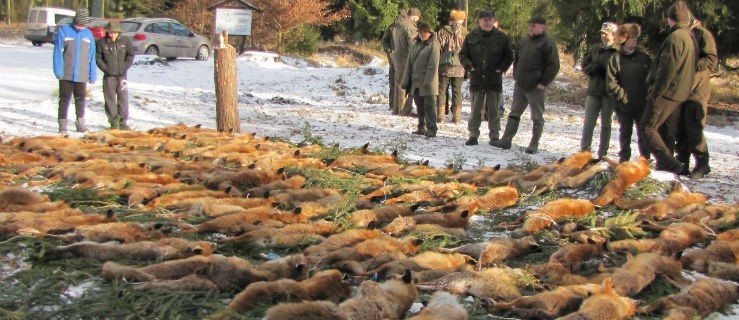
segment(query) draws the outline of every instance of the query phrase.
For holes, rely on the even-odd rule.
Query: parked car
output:
[[[70,23],[75,15],[75,11],[63,8],[45,7],[34,7],[29,10],[25,33],[25,38],[30,41],[35,46],[40,46],[46,43],[52,43],[54,42],[58,25],[63,25],[67,21],[66,23]]]
[[[93,18],[92,22],[89,23],[88,28],[92,32],[95,39],[98,39],[106,37],[107,33],[106,28],[108,25],[110,21],[109,19],[99,19]]]
[[[206,38],[191,31],[186,27],[174,19],[164,18],[129,18],[121,21],[121,27],[123,30],[122,36],[130,38],[135,50],[136,54],[156,55],[162,57],[174,59],[180,57],[193,57],[198,60],[207,60],[209,59],[212,46],[210,41]]]

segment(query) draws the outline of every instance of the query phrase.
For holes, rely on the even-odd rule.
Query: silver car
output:
[[[155,55],[166,58],[193,57],[198,60],[207,60],[209,59],[212,46],[210,41],[206,38],[191,31],[186,27],[174,19],[164,18],[130,18],[121,21],[120,24],[123,31],[122,36],[130,38],[137,54]]]

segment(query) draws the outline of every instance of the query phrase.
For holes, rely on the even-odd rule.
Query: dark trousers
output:
[[[87,82],[75,82],[68,80],[59,80],[59,96],[58,119],[67,119],[69,105],[71,101],[72,96],[74,96],[75,110],[77,118],[84,118],[85,108],[86,88]]]
[[[389,100],[388,98],[389,104],[389,108],[391,111],[394,110],[393,103],[394,103],[395,89],[396,87],[395,82],[396,74],[395,65],[393,62],[393,55],[389,53],[388,52],[387,56],[389,64]]]
[[[651,157],[644,135],[643,127],[640,122],[644,113],[644,109],[633,111],[622,111],[616,110],[615,113],[620,124],[619,139],[620,146],[619,157],[620,161],[629,161],[631,157],[631,140],[634,126],[636,126],[637,132],[637,144],[640,155],[648,159]]]
[[[418,113],[418,130],[436,134],[437,130],[436,120],[437,118],[437,105],[436,101],[437,97],[436,95],[421,96],[419,88],[414,91],[413,97]]]
[[[647,144],[656,160],[656,166],[659,168],[675,168],[680,164],[674,157],[674,140],[670,141],[674,135],[673,131],[676,126],[672,121],[668,122],[675,112],[679,113],[682,102],[674,101],[660,97],[653,101],[648,103],[642,123]],[[664,123],[668,123],[666,127],[662,128]]]
[[[457,122],[461,121],[462,95],[462,87],[463,77],[450,77],[439,75],[439,92],[437,104],[437,118],[438,122],[442,122],[449,110],[452,112],[452,121]],[[452,89],[451,100],[451,109],[448,103],[447,95],[450,85]]]
[[[127,80],[125,76],[111,77],[103,77],[103,89],[105,104],[105,111],[109,121],[112,125],[115,122],[126,123],[128,116],[129,104],[128,99]]]
[[[688,163],[691,154],[695,157],[696,161],[702,161],[708,157],[708,149],[704,133],[707,109],[704,105],[697,101],[689,100],[683,104],[679,122],[681,126],[677,131],[676,138],[676,148],[677,158],[682,162]]]

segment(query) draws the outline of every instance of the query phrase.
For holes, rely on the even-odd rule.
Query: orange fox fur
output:
[[[264,281],[268,279],[264,273],[256,271],[248,261],[235,257],[229,257],[216,254],[208,256],[193,256],[185,259],[173,260],[138,268],[119,264],[114,262],[106,262],[102,268],[102,277],[107,280],[123,280],[135,282],[161,280],[176,280],[190,275],[197,274],[206,279],[210,280],[223,291],[240,290],[250,283],[257,281]]]
[[[714,262],[723,262],[735,264],[739,264],[739,241],[733,240],[724,240],[718,239],[713,241],[704,249],[694,249],[683,253],[680,260],[684,267],[689,268],[698,272],[706,273],[710,264]]]
[[[268,281],[272,281],[285,278],[296,280],[302,280],[307,278],[310,266],[307,257],[302,254],[295,254],[276,259],[267,261],[255,266],[254,268],[266,276]]]
[[[161,239],[165,237],[163,233],[159,231],[161,224],[152,224],[154,223],[143,224],[135,222],[108,222],[91,225],[82,225],[75,228],[75,232],[71,237],[95,242],[118,241],[127,243],[131,242],[153,240]]]
[[[380,206],[373,209],[357,210],[351,213],[351,217],[349,218],[349,222],[354,225],[361,227],[376,226],[380,224],[388,222],[400,216],[408,216],[413,215],[418,206],[418,205],[411,206],[400,204],[390,205]]]
[[[275,304],[273,303],[294,300],[300,301],[321,300],[326,300],[337,303],[350,295],[351,289],[344,281],[342,273],[336,270],[325,270],[320,272],[308,279],[299,282],[291,279],[284,279],[268,282],[255,282],[250,284],[241,292],[234,297],[228,305],[228,308],[239,313],[244,313],[256,305],[262,303]]]
[[[682,289],[680,293],[667,296],[658,299],[641,310],[641,313],[655,314],[664,316],[670,319],[691,319],[699,317],[704,318],[730,304],[735,303],[739,295],[739,286],[734,283],[710,278],[700,278],[688,286]]]
[[[583,302],[578,311],[559,318],[565,320],[586,319],[601,320],[617,320],[630,318],[635,315],[637,302],[627,297],[622,296],[614,290],[613,283],[614,280],[608,278],[603,281],[602,288]]]
[[[478,196],[463,196],[454,200],[451,204],[430,208],[429,211],[443,210],[450,207],[454,207],[468,210],[472,213],[476,213],[479,211],[485,213],[515,205],[518,202],[519,196],[518,190],[511,186],[501,186],[492,188],[482,195]]]
[[[347,155],[338,157],[335,161],[334,160],[328,168],[338,168],[350,170],[355,169],[361,169],[372,170],[387,164],[398,164],[397,152],[393,152],[393,154],[387,155],[388,154],[378,155]]]
[[[488,308],[495,311],[508,310],[514,315],[526,319],[553,319],[562,315],[576,311],[580,305],[588,296],[601,290],[601,285],[596,284],[586,283],[587,284],[560,286],[550,291],[546,291],[530,296],[524,296],[507,303],[495,303]]]
[[[349,319],[401,319],[417,298],[418,292],[415,286],[412,282],[412,276],[410,271],[406,270],[401,279],[397,279],[389,280],[383,283],[379,283],[372,281],[365,281],[361,284],[352,298],[343,302],[339,306],[341,311],[347,315]]]
[[[707,200],[706,196],[700,193],[691,193],[684,191],[684,190],[681,184],[677,184],[673,192],[672,192],[663,200],[655,203],[642,210],[639,211],[639,215],[648,217],[663,218],[668,214],[673,212],[689,204],[696,203],[704,204]]]
[[[412,320],[468,320],[468,315],[467,310],[459,302],[457,297],[449,293],[442,291],[438,291],[433,294],[428,304],[416,315],[407,319]]]
[[[363,275],[377,275],[382,279],[387,279],[402,273],[405,270],[410,270],[414,272],[429,270],[460,270],[467,266],[470,257],[456,253],[449,254],[430,251],[426,251],[409,258],[396,260],[388,262],[376,268],[369,271]]]
[[[595,208],[590,201],[581,199],[563,198],[551,201],[540,208],[536,210],[525,213],[525,220],[519,231],[530,234],[537,233],[563,218],[570,217],[582,217],[591,214],[595,212]]]
[[[303,252],[306,256],[316,256],[320,257],[325,255],[334,250],[344,247],[352,246],[367,239],[378,237],[381,233],[381,231],[374,229],[351,229],[332,235],[322,242],[320,244],[307,247]]]
[[[42,195],[23,188],[5,188],[0,191],[0,212],[27,211],[34,211],[32,210],[24,210],[25,207],[28,207],[49,201],[48,198]]]
[[[623,162],[615,166],[615,176],[603,189],[598,197],[593,200],[593,204],[599,206],[605,206],[611,203],[615,200],[622,197],[628,187],[636,183],[646,177],[650,174],[649,162],[646,158],[642,157],[636,162]]]
[[[351,319],[348,317],[340,310],[338,305],[328,301],[303,301],[305,302],[293,303],[281,303],[268,309],[264,319],[269,320],[297,319],[306,320],[347,320]]]
[[[520,280],[520,271],[506,267],[500,268],[487,268],[477,271],[470,271],[468,270],[450,273],[430,283],[422,283],[416,286],[423,291],[434,291],[443,290],[452,293],[470,295],[482,299],[492,299],[495,301],[510,301],[522,296],[516,285]]]
[[[390,204],[400,202],[414,203],[425,202],[436,203],[445,202],[458,196],[463,192],[467,190],[472,191],[476,190],[476,187],[468,184],[464,184],[456,182],[449,182],[451,183],[435,184],[429,184],[424,187],[403,194],[397,197],[389,199],[385,203]]]
[[[485,242],[473,243],[450,249],[438,248],[437,251],[445,253],[460,253],[471,257],[476,261],[477,271],[483,267],[501,263],[508,259],[524,255],[540,247],[532,236],[527,236],[522,238],[517,239],[507,238],[494,238]]]
[[[69,253],[79,256],[89,257],[102,261],[116,261],[125,259],[140,260],[165,260],[185,258],[194,255],[202,255],[206,256],[214,253],[217,247],[214,243],[203,241],[191,242],[178,238],[165,238],[155,242],[149,241],[143,241],[121,244],[100,243],[84,241],[65,246],[61,246],[54,248],[51,252],[56,255],[61,255]]]
[[[679,278],[682,268],[681,263],[673,258],[653,253],[641,253],[636,256],[627,255],[627,262],[621,267],[615,269],[611,276],[613,280],[613,287],[616,292],[621,295],[632,296],[640,292],[654,280],[657,275],[661,275],[673,278]]]
[[[592,241],[590,243],[572,244],[568,244],[555,251],[550,257],[550,262],[562,263],[570,272],[579,271],[583,263],[588,260],[596,257],[604,253],[607,248],[607,243],[599,243]]]
[[[544,284],[557,285],[571,285],[587,283],[588,279],[580,275],[570,273],[569,268],[558,262],[549,262],[546,263],[529,266],[529,270],[538,280]]]
[[[62,209],[57,211],[61,214],[47,213],[36,216],[24,221],[17,221],[1,227],[4,232],[15,232],[21,234],[39,236],[44,236],[48,234],[56,234],[69,232],[77,228],[88,225],[117,221],[117,219],[111,210],[106,215],[94,214],[82,214],[77,210]]]

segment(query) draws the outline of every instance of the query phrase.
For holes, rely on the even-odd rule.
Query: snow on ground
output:
[[[463,122],[459,124],[443,123],[435,139],[410,134],[418,124],[416,118],[395,116],[389,112],[387,101],[387,69],[378,58],[367,66],[356,68],[336,68],[329,62],[322,62],[323,67],[312,67],[304,61],[260,52],[248,52],[238,57],[239,106],[242,132],[254,132],[261,136],[276,136],[299,142],[303,140],[306,129],[327,143],[337,143],[343,147],[355,147],[370,142],[371,149],[400,150],[403,158],[411,161],[426,160],[438,167],[451,163],[465,162],[464,169],[531,160],[546,163],[579,151],[583,111],[580,107],[547,104],[546,124],[538,155],[528,155],[522,152],[531,137],[531,119],[526,111],[511,150],[499,150],[488,145],[486,121],[482,124],[480,145],[470,147],[462,145],[467,138],[467,119],[469,115],[469,99],[466,94],[463,110]],[[130,108],[130,126],[139,131],[181,123],[216,128],[213,61],[177,60],[164,65],[152,62],[152,57],[141,56],[129,72]],[[52,72],[52,46],[34,47],[28,43],[16,40],[0,40],[0,137],[6,140],[14,136],[54,135],[57,129],[57,101],[58,83]],[[679,179],[691,189],[708,194],[714,203],[738,203],[739,197],[736,182],[739,165],[739,123],[729,127],[707,127],[706,134],[711,154],[712,174],[701,180]],[[90,86],[85,118],[92,131],[105,130],[108,126],[104,112],[100,80]],[[618,145],[618,125],[614,122],[609,155],[617,159]],[[504,78],[504,93],[508,108],[512,94],[513,79]],[[663,180],[675,180],[674,174],[652,173],[653,177]],[[74,119],[74,107],[70,105],[69,118]],[[598,148],[596,136],[593,148]],[[634,155],[638,153],[633,141]],[[73,132],[71,136],[82,136]]]

